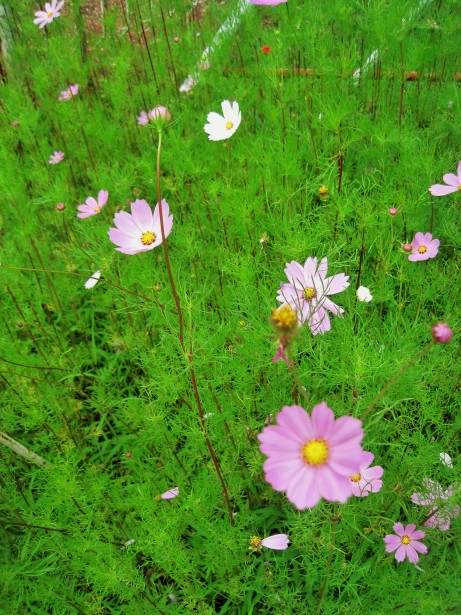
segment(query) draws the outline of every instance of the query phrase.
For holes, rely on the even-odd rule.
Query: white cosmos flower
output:
[[[228,139],[235,133],[239,126],[241,121],[241,113],[237,102],[231,103],[227,99],[221,103],[223,116],[222,116],[215,112],[210,112],[207,117],[208,124],[205,124],[204,129],[209,136],[209,140],[218,141]]]
[[[87,281],[84,285],[85,289],[90,289],[94,287],[97,283],[99,280],[101,275],[101,271],[97,270]]]
[[[363,286],[361,286],[356,290],[358,300],[364,302],[370,302],[373,298],[368,288]]]

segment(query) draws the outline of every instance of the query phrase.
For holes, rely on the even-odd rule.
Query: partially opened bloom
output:
[[[60,163],[64,158],[64,153],[61,151],[55,151],[50,157],[48,163],[54,165]]]
[[[97,201],[91,196],[87,198],[84,204],[78,206],[78,210],[81,212],[77,214],[77,218],[87,218],[96,215],[100,212],[107,202],[109,193],[104,190],[100,190],[98,194],[98,199]]]
[[[175,487],[159,496],[158,495],[159,499],[167,500],[176,498],[179,494],[179,487]]]
[[[254,536],[250,540],[250,547],[255,550],[259,549],[263,546],[270,549],[275,550],[283,550],[287,549],[290,542],[286,534],[277,534],[264,539]]]
[[[258,437],[261,443],[260,449],[268,458],[264,464],[266,481],[277,491],[284,491],[291,502],[300,510],[316,507],[322,497],[328,501],[345,502],[352,494],[352,484],[349,478],[359,472],[363,452],[361,445],[363,434],[361,421],[349,416],[344,416],[335,420],[333,411],[323,402],[314,407],[311,416],[301,406],[284,406],[277,416],[277,424],[265,427]]]
[[[210,112],[207,116],[208,124],[205,124],[204,129],[209,136],[209,140],[215,141],[228,139],[235,133],[239,126],[241,121],[241,113],[237,102],[230,103],[230,101],[226,100],[221,103],[223,115],[222,116],[215,112]]]
[[[430,517],[425,521],[424,525],[429,528],[439,527],[442,531],[446,531],[450,529],[450,520],[458,516],[460,511],[459,506],[450,506],[449,500],[453,494],[453,490],[451,486],[445,491],[443,488],[439,483],[428,478],[423,478],[423,485],[425,489],[425,493],[413,493],[411,499],[414,504],[432,507],[429,513]]]
[[[407,556],[410,563],[416,564],[419,560],[418,552],[423,554],[427,553],[427,547],[418,540],[425,537],[425,532],[421,530],[416,530],[416,524],[409,524],[405,527],[400,523],[395,523],[393,528],[397,535],[387,535],[384,539],[386,546],[386,551],[390,553],[395,551],[395,558],[400,564]]]
[[[432,239],[431,233],[424,234],[420,232],[417,232],[411,245],[412,247],[412,253],[408,257],[409,260],[413,262],[420,261],[424,261],[433,258],[437,255],[440,242],[438,239]]]
[[[322,334],[331,329],[330,319],[327,311],[339,316],[345,311],[328,298],[328,296],[342,292],[349,286],[348,277],[343,273],[326,278],[328,266],[326,257],[318,264],[317,258],[309,257],[303,266],[295,261],[288,263],[285,272],[290,283],[282,283],[277,298],[283,305],[289,305],[297,312],[299,324],[307,323],[314,335]]]
[[[457,175],[450,173],[443,175],[443,180],[448,185],[438,184],[432,185],[429,190],[433,196],[443,196],[454,192],[461,191],[461,161],[459,161],[457,169]]]
[[[352,484],[352,494],[358,497],[368,497],[369,492],[376,493],[382,488],[382,480],[380,480],[383,474],[383,467],[377,466],[369,467],[374,459],[374,455],[369,452],[363,451],[358,473],[350,477],[350,480]]]
[[[131,214],[123,211],[115,214],[114,219],[114,223],[117,228],[111,228],[108,233],[111,241],[118,246],[116,250],[125,254],[132,255],[151,250],[160,245],[170,234],[173,224],[173,217],[169,212],[169,207],[167,202],[163,199],[161,202],[163,217],[164,229],[165,236],[162,238],[159,203],[158,202],[153,213],[148,203],[144,200],[137,200],[131,204]]]
[[[39,28],[42,28],[46,25],[52,22],[55,18],[60,16],[60,11],[64,4],[64,0],[58,3],[57,0],[52,0],[51,4],[49,3],[45,3],[44,11],[39,11],[35,12],[34,24],[39,25]]]
[[[171,121],[172,117],[170,112],[165,106],[161,105],[157,105],[154,109],[152,109],[146,113],[143,110],[138,118],[138,125],[146,125],[150,122],[156,123],[159,121],[163,122],[167,122]]]
[[[70,85],[68,89],[63,91],[61,91],[61,93],[58,99],[60,101],[65,101],[70,100],[73,96],[77,96],[79,88],[79,84],[73,84],[75,85]]]
[[[84,287],[86,289],[90,289],[94,287],[98,282],[101,276],[101,271],[98,270],[85,282]]]

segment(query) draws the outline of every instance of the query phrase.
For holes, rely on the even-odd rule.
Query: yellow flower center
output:
[[[253,536],[250,540],[249,542],[251,547],[257,549],[261,547],[261,543],[262,543],[261,539],[256,536]]]
[[[297,317],[296,313],[289,305],[285,305],[278,309],[273,309],[272,314],[270,319],[277,329],[290,330],[294,328],[297,324]]]
[[[94,212],[97,213],[101,210],[101,208],[98,204],[95,208],[94,206]]]
[[[144,232],[141,237],[141,242],[145,245],[151,245],[156,240],[156,236],[153,232],[149,231],[148,232]]]
[[[312,465],[317,466],[323,465],[328,460],[329,454],[329,449],[327,444],[325,440],[312,439],[305,444],[302,448],[301,455],[308,465]]]
[[[47,17],[49,18],[53,17],[53,13],[52,11],[48,11],[47,13]]]
[[[423,246],[421,246],[418,248],[418,252],[421,254],[423,254],[427,251],[427,247]]]
[[[405,545],[409,545],[411,543],[411,539],[407,536],[403,536],[401,539],[401,543]]]
[[[326,186],[321,186],[319,189],[319,194],[323,196],[327,194],[328,190]]]
[[[458,186],[458,190],[461,191],[461,182]]]
[[[314,288],[310,287],[308,287],[304,290],[303,294],[306,300],[308,300],[313,298],[316,296],[316,292]]]
[[[351,477],[350,476],[350,480],[354,482],[359,482],[363,476],[359,473],[355,475]]]
[[[156,502],[160,502],[162,498],[161,499],[161,495],[156,495],[154,499]]]
[[[231,130],[233,127],[233,123],[229,121],[228,121],[225,126],[227,130]]]

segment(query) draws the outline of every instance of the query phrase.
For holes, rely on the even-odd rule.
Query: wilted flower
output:
[[[98,214],[107,202],[108,196],[109,195],[108,191],[100,190],[98,194],[98,202],[91,196],[86,199],[85,204],[79,205],[78,209],[81,213],[77,213],[77,217],[82,219],[90,217]]]
[[[326,310],[338,316],[345,311],[327,297],[343,291],[349,286],[348,277],[343,273],[330,277],[326,277],[328,267],[327,258],[323,258],[319,264],[316,258],[309,257],[306,261],[304,266],[295,261],[288,263],[285,272],[290,284],[282,283],[277,298],[283,305],[289,305],[297,312],[299,324],[307,323],[314,335],[331,330],[330,320]]]
[[[138,125],[147,125],[149,122],[158,123],[158,122],[163,123],[171,121],[172,117],[170,112],[165,106],[161,105],[157,105],[155,108],[147,112],[142,111],[140,116],[138,118]]]
[[[277,424],[265,427],[258,437],[261,443],[260,449],[268,458],[264,464],[266,481],[277,491],[286,491],[287,498],[300,510],[316,506],[321,498],[331,501],[345,502],[352,494],[352,484],[349,478],[359,472],[363,451],[360,443],[363,437],[362,421],[349,416],[343,416],[336,420],[332,411],[324,401],[314,407],[311,416],[301,406],[284,406],[277,416]]]
[[[369,302],[371,301],[373,297],[370,292],[368,288],[363,286],[360,286],[357,290],[356,292],[358,300],[362,302]]]
[[[235,133],[239,126],[241,121],[241,113],[237,102],[231,103],[227,99],[221,103],[223,116],[222,116],[215,112],[210,112],[207,117],[208,124],[205,124],[204,129],[209,136],[209,140],[215,141],[228,139]]]
[[[461,191],[461,161],[459,161],[457,169],[457,175],[450,173],[443,175],[443,180],[447,185],[438,184],[432,185],[429,189],[430,193],[434,196],[443,196],[454,192]]]
[[[60,163],[64,158],[64,153],[61,151],[55,151],[50,157],[48,163],[54,165]]]
[[[101,271],[98,270],[85,282],[84,287],[86,289],[90,289],[94,287],[98,282],[101,276]]]
[[[395,523],[393,528],[397,535],[387,535],[384,539],[386,546],[386,551],[390,553],[395,551],[395,558],[398,562],[402,562],[407,556],[411,564],[419,562],[418,552],[423,554],[427,553],[427,547],[418,540],[425,537],[425,532],[421,530],[416,530],[416,524],[409,524],[405,527],[400,523]]]
[[[116,213],[114,217],[114,223],[117,228],[111,228],[108,233],[111,241],[118,246],[116,250],[125,254],[132,255],[151,250],[160,245],[170,234],[173,224],[173,217],[169,212],[169,207],[167,202],[163,199],[161,202],[164,226],[164,238],[162,235],[159,204],[157,204],[153,213],[148,203],[144,200],[137,200],[131,204],[131,214],[123,211]]]
[[[258,550],[263,546],[270,549],[275,550],[283,550],[287,549],[290,542],[286,534],[277,534],[261,540],[258,536],[254,536],[249,541],[251,549]]]
[[[410,498],[414,504],[431,507],[432,509],[429,513],[429,517],[424,524],[427,527],[432,528],[439,527],[442,531],[446,531],[450,529],[450,520],[458,516],[460,511],[459,506],[450,507],[449,500],[453,494],[453,490],[451,486],[445,491],[443,488],[439,483],[428,478],[424,478],[422,482],[426,492],[424,493],[413,493]]]
[[[375,493],[380,491],[382,487],[382,480],[380,480],[383,474],[383,468],[379,466],[375,466],[368,468],[374,459],[374,455],[369,452],[363,451],[360,465],[358,473],[350,477],[350,480],[352,484],[352,494],[358,497],[367,497],[369,492]]]
[[[71,84],[67,90],[61,91],[61,93],[58,99],[60,101],[65,101],[70,100],[73,96],[77,96],[79,87],[78,83],[73,85],[72,86]]]
[[[424,261],[433,258],[437,255],[440,242],[438,239],[432,239],[431,233],[424,234],[420,232],[417,232],[412,243],[412,252],[409,256],[408,259],[413,262],[420,261]]]
[[[46,25],[52,22],[55,18],[60,16],[60,11],[64,4],[64,0],[62,0],[58,5],[57,0],[52,0],[51,4],[49,3],[45,3],[45,10],[41,11],[35,12],[34,24],[39,25],[40,30]]]
[[[432,327],[432,332],[433,338],[435,342],[440,343],[446,344],[450,342],[453,336],[453,332],[447,323],[438,323]]]

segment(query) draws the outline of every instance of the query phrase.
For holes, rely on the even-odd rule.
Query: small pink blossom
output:
[[[256,5],[272,6],[276,6],[282,3],[286,3],[288,1],[286,0],[249,0],[250,3]]]
[[[180,41],[180,38],[177,36],[174,36],[173,40],[176,44],[177,43]]]
[[[286,550],[290,542],[286,534],[278,534],[262,539],[254,535],[250,540],[250,548],[257,550],[263,546],[266,548],[274,550]]]
[[[90,217],[99,214],[100,212],[107,202],[109,193],[104,190],[100,190],[98,194],[98,199],[97,201],[91,196],[87,198],[85,204],[79,205],[77,209],[81,212],[76,215],[81,219]]]
[[[352,494],[352,484],[349,478],[359,472],[363,451],[361,445],[363,434],[361,421],[349,416],[343,416],[335,420],[333,411],[323,402],[313,408],[311,416],[301,407],[296,405],[284,406],[277,416],[277,424],[265,427],[257,438],[261,441],[260,451],[268,457],[264,464],[266,481],[277,491],[286,492],[287,498],[300,510],[316,507],[321,498],[345,503]]]
[[[391,209],[390,207],[388,211],[390,215],[395,216],[398,212],[397,208],[393,207]]]
[[[179,494],[179,489],[178,487],[174,487],[160,496],[161,499],[166,500],[172,499],[176,498]]]
[[[56,210],[61,211],[63,211],[65,208],[65,204],[63,203],[57,203],[56,206]]]
[[[408,259],[413,262],[420,261],[425,261],[436,256],[437,255],[440,242],[438,239],[432,239],[432,233],[425,233],[417,232],[412,243],[412,252],[409,256]]]
[[[165,106],[161,105],[157,105],[155,108],[147,112],[147,113],[143,110],[138,118],[138,125],[146,125],[150,122],[156,123],[161,120],[163,122],[167,122],[171,121],[172,117],[170,112]]]
[[[448,344],[451,340],[453,336],[453,332],[447,323],[438,323],[432,327],[432,333],[434,341],[438,343]]]
[[[19,121],[12,121],[11,124],[14,127],[18,127],[20,125]]]
[[[412,251],[412,245],[407,243],[404,243],[402,247],[403,250],[408,253]]]
[[[73,84],[75,85],[70,85],[68,89],[63,91],[61,91],[61,93],[58,99],[60,101],[65,101],[70,100],[73,96],[77,96],[79,88],[79,84]]]
[[[34,24],[39,25],[40,30],[46,25],[50,23],[56,18],[60,16],[60,11],[64,4],[64,0],[58,3],[57,4],[57,0],[52,0],[51,4],[49,3],[45,3],[44,11],[35,12]]]
[[[429,189],[430,193],[434,196],[443,196],[454,192],[461,191],[461,161],[459,161],[457,169],[457,175],[450,173],[443,175],[443,180],[448,185],[438,184],[432,185]]]
[[[189,92],[197,85],[197,81],[191,76],[188,76],[187,78],[180,87],[179,90],[181,92]]]
[[[50,157],[48,163],[51,164],[55,165],[60,163],[64,158],[64,153],[61,151],[55,151]]]
[[[309,257],[303,266],[295,260],[287,264],[285,271],[289,283],[282,283],[277,298],[283,305],[288,305],[297,312],[299,324],[307,323],[314,336],[330,330],[331,326],[327,311],[339,316],[345,311],[327,297],[342,292],[349,286],[349,276],[342,273],[326,278],[328,266],[327,258],[323,258],[319,265],[317,258]]]
[[[144,200],[137,200],[131,204],[131,214],[124,211],[116,213],[114,217],[114,223],[117,228],[111,228],[108,233],[111,241],[118,246],[116,250],[125,254],[132,255],[151,250],[160,245],[170,234],[173,224],[173,217],[169,212],[169,204],[163,199],[161,202],[165,235],[162,238],[162,233],[160,219],[160,211],[159,204],[157,204],[153,213],[148,203]]]
[[[383,474],[383,467],[377,466],[369,467],[374,459],[374,455],[369,452],[363,451],[362,457],[358,473],[350,478],[352,485],[352,495],[359,497],[367,497],[370,492],[375,493],[381,490],[382,486],[382,481],[380,480]]]
[[[458,516],[460,511],[458,506],[450,507],[449,500],[453,495],[453,490],[451,485],[447,490],[443,490],[443,488],[439,483],[428,478],[424,478],[422,482],[425,489],[425,493],[413,493],[411,499],[414,504],[432,507],[428,515],[431,515],[424,524],[426,527],[431,528],[439,527],[442,531],[446,531],[450,529],[450,520]]]
[[[425,538],[425,532],[421,530],[416,530],[416,524],[409,524],[405,527],[400,523],[395,523],[393,528],[397,535],[388,534],[384,539],[386,546],[386,552],[390,553],[395,551],[395,558],[400,564],[407,556],[410,563],[416,564],[419,560],[418,552],[423,554],[427,553],[427,547],[418,540]]]

